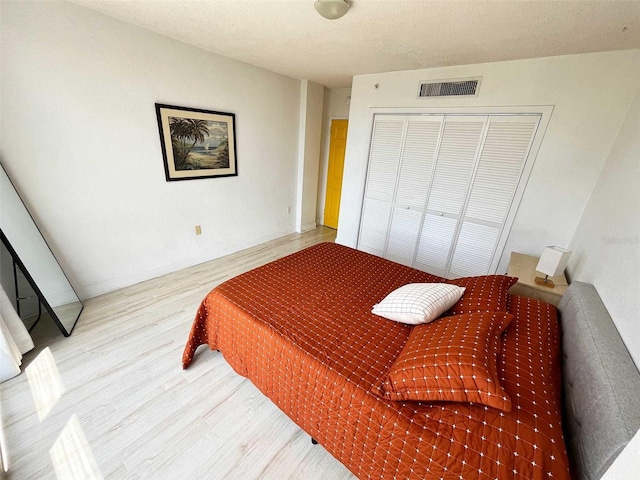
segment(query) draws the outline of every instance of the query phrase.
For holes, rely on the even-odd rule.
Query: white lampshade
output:
[[[317,0],[314,2],[314,6],[318,13],[325,18],[333,20],[340,18],[346,14],[349,8],[349,4],[342,0]]]
[[[549,246],[544,248],[543,252],[536,267],[536,271],[552,277],[562,274],[567,266],[569,259],[571,255],[571,251],[555,246]]]

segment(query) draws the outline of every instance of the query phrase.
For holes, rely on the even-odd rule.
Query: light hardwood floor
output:
[[[335,231],[323,227],[301,235],[295,234],[222,258],[167,275],[86,301],[84,311],[72,336],[65,338],[52,327],[52,322],[43,320],[33,332],[36,349],[25,356],[23,364],[27,371],[0,385],[1,414],[11,480],[42,479],[153,479],[157,480],[204,479],[354,479],[353,475],[319,445],[312,445],[309,437],[282,413],[247,380],[234,373],[219,353],[201,346],[192,365],[188,370],[181,370],[181,356],[198,303],[216,285],[233,276],[313,244],[335,240]]]

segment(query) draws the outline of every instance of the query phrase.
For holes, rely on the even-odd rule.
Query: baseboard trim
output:
[[[159,266],[158,267],[134,274],[121,276],[112,278],[90,285],[76,288],[81,299],[88,299],[114,291],[152,279],[170,273],[238,252],[245,249],[282,237],[295,232],[293,228],[288,228],[276,232],[240,242],[231,247],[221,249],[205,257],[195,257]]]

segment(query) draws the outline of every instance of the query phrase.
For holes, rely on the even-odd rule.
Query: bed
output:
[[[398,287],[411,283],[456,283],[337,244],[323,243],[267,264],[219,285],[204,299],[196,315],[183,356],[183,368],[189,367],[200,344],[219,350],[237,373],[248,378],[298,425],[360,479],[416,479],[432,478],[493,479],[516,478],[528,479],[571,478],[562,427],[561,340],[556,308],[540,301],[510,295],[506,292],[514,279],[495,275],[457,282],[467,289],[460,302],[464,304],[461,311],[457,304],[440,319],[428,324],[441,329],[453,324],[477,325],[487,317],[504,319],[494,341],[487,336],[484,351],[497,374],[505,396],[471,397],[473,401],[407,400],[386,389],[392,372],[419,328],[388,320],[371,313],[372,306]],[[447,372],[440,363],[434,377],[446,382]],[[445,334],[430,330],[424,338],[433,339]]]

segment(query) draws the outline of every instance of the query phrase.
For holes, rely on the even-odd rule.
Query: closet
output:
[[[358,243],[358,249],[441,276],[451,278],[492,273],[497,267],[499,245],[503,245],[508,229],[509,212],[514,207],[514,199],[519,183],[525,181],[523,174],[540,120],[540,114],[507,114],[473,115],[444,114],[434,115],[403,115],[375,114],[370,147],[368,169]]]

